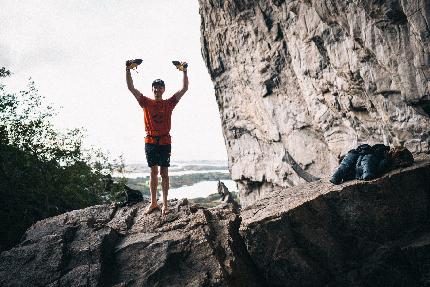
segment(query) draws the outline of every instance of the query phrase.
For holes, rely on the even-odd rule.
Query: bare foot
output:
[[[149,214],[156,209],[159,209],[160,208],[158,204],[150,204],[146,209],[144,213],[145,214]]]
[[[162,210],[162,215],[167,215],[170,211],[168,206],[163,205]]]

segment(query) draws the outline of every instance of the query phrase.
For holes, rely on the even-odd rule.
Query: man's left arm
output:
[[[175,97],[177,102],[178,102],[188,89],[188,79],[187,72],[186,68],[183,72],[183,85],[182,89],[175,93],[174,96]]]

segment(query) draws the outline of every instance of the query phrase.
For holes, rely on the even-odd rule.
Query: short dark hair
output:
[[[157,79],[152,82],[152,87],[157,86],[161,86],[165,87],[165,85],[164,81],[160,79]]]

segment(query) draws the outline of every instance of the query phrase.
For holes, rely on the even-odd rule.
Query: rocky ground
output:
[[[20,244],[0,255],[0,286],[428,286],[430,282],[430,235],[429,216],[430,194],[430,159],[421,158],[414,166],[393,171],[380,178],[368,182],[353,181],[337,186],[323,180],[287,189],[277,188],[269,196],[241,210],[235,209],[232,205],[224,204],[215,208],[205,209],[184,200],[171,202],[171,213],[163,218],[158,210],[150,215],[144,215],[145,201],[130,207],[120,208],[114,205],[102,205],[74,211],[38,222],[26,232]]]

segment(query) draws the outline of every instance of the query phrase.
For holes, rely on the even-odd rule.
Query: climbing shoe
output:
[[[140,65],[142,63],[142,59],[133,59],[135,60],[130,60],[126,61],[126,67],[130,69],[136,69],[138,65]]]
[[[175,65],[178,70],[182,71],[186,71],[188,66],[188,64],[186,62],[172,61],[173,65]]]

